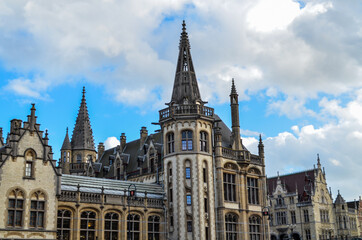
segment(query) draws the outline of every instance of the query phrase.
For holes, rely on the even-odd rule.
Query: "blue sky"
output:
[[[67,126],[72,132],[80,103],[82,87],[86,87],[86,96],[96,144],[106,141],[106,146],[113,146],[124,131],[128,141],[138,138],[140,128],[145,125],[151,133],[159,127],[151,124],[158,121],[158,111],[170,100],[178,49],[178,44],[182,20],[186,19],[191,45],[191,51],[202,97],[230,125],[229,97],[231,78],[235,78],[240,100],[240,117],[243,142],[252,152],[256,152],[257,134],[262,133],[266,149],[268,176],[313,168],[318,152],[326,170],[328,183],[335,194],[339,188],[346,199],[351,200],[362,194],[358,181],[362,167],[362,105],[362,30],[361,3],[357,1],[338,1],[318,0],[312,1],[270,0],[217,0],[209,2],[186,0],[174,1],[160,0],[120,1],[106,0],[74,1],[60,0],[55,2],[43,1],[15,1],[8,0],[0,2],[0,106],[2,110],[0,124],[6,134],[9,130],[9,121],[14,118],[25,120],[30,111],[31,103],[36,103],[38,122],[49,131],[50,143],[57,159]]]

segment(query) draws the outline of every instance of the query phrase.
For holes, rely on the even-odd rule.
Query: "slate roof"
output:
[[[314,179],[315,181],[314,173],[314,169],[310,170],[300,172],[284,175],[279,176],[282,184],[285,185],[287,192],[291,193],[296,192],[297,189],[299,194],[303,193],[305,185],[312,184],[311,186],[314,187]],[[267,178],[267,185],[268,195],[272,195],[277,185],[277,181],[278,177],[276,176],[277,177]]]
[[[337,204],[345,204],[345,200],[344,199],[341,195],[338,189],[338,193],[336,199],[334,203]]]
[[[183,22],[182,27],[182,32],[180,37],[179,52],[177,65],[174,83],[172,96],[171,103],[184,104],[185,97],[188,101],[188,104],[194,104],[198,101],[202,102],[194,68],[191,55],[190,49],[190,45],[187,32],[186,31],[186,25],[184,20]]]
[[[156,184],[148,183],[143,183],[127,181],[114,180],[110,179],[81,176],[63,174],[61,178],[61,190],[70,191],[77,191],[79,186],[79,190],[82,192],[97,193],[101,193],[103,186],[105,194],[118,195],[124,195],[124,190],[128,190],[129,185],[133,183],[136,187],[136,197],[145,197],[145,192],[147,192],[147,197],[150,198],[164,199],[164,192],[161,186]]]
[[[73,150],[90,150],[95,151],[95,148],[93,135],[86,103],[85,94],[85,89],[83,86],[82,98],[81,103],[73,132],[73,133],[71,141],[71,146]]]
[[[356,201],[347,202],[347,204],[348,208],[359,209],[359,201],[358,200]]]

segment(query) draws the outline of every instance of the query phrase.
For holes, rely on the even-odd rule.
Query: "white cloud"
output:
[[[116,137],[112,136],[113,137],[109,137],[105,140],[104,144],[105,146],[105,150],[115,147],[120,144],[120,142]]]
[[[24,96],[29,98],[40,99],[44,100],[48,98],[48,94],[44,93],[47,89],[49,85],[49,83],[42,79],[38,78],[34,80],[19,78],[16,79],[8,80],[8,84],[4,87],[5,90],[10,92],[14,94]]]

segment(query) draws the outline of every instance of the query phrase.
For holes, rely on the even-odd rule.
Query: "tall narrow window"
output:
[[[160,217],[158,216],[149,216],[148,219],[148,240],[159,240],[160,238]]]
[[[33,228],[44,228],[45,208],[45,196],[42,192],[38,191],[33,194],[31,198],[30,213],[30,222],[29,226]]]
[[[236,187],[235,178],[235,174],[224,173],[223,176],[224,195],[224,200],[229,201],[235,202],[236,200]]]
[[[248,192],[248,200],[249,204],[259,204],[259,192],[258,183],[258,179],[252,178],[247,178]]]
[[[171,187],[169,190],[169,201],[172,202],[173,202],[173,191]]]
[[[303,209],[304,217],[304,222],[307,223],[309,222],[309,213],[307,209],[305,209],[304,211]]]
[[[129,214],[127,218],[127,240],[139,240],[140,238],[140,216],[137,214]]]
[[[81,213],[80,235],[80,239],[89,240],[95,240],[96,218],[96,213],[92,211],[85,211]]]
[[[205,213],[208,213],[208,199],[206,198],[204,198],[204,209]]]
[[[15,189],[9,194],[8,205],[8,211],[7,226],[12,227],[22,227],[23,225],[23,221],[24,201],[24,194],[21,190],[17,189]]]
[[[305,231],[306,235],[306,240],[311,240],[311,233],[310,229],[306,229]]]
[[[167,136],[167,153],[173,153],[175,151],[174,144],[174,133],[168,133]]]
[[[287,221],[286,212],[278,212],[276,213],[277,221],[277,225],[283,225],[287,224]]]
[[[191,172],[190,167],[186,167],[185,170],[185,177],[186,179],[190,179],[191,177]]]
[[[207,172],[205,166],[203,169],[203,182],[206,183],[207,181]]]
[[[70,240],[71,234],[71,212],[68,210],[58,210],[57,219],[57,239],[64,240]]]
[[[24,176],[27,178],[32,178],[33,176],[33,165],[35,158],[35,153],[32,151],[30,150],[26,152],[25,157],[26,162],[25,163],[25,172]]]
[[[237,223],[238,219],[236,215],[232,214],[227,214],[225,217],[225,226],[226,240],[236,240],[237,238]]]
[[[200,133],[200,151],[207,152],[208,152],[208,133],[203,131],[201,132]]]
[[[182,150],[184,151],[193,150],[193,136],[192,131],[188,130],[184,130],[186,131],[182,131]]]
[[[114,212],[110,212],[112,213],[107,213],[105,216],[104,236],[104,239],[107,240],[118,240],[118,235],[119,225],[118,227],[119,219],[119,214]]]
[[[188,206],[191,206],[192,202],[192,198],[190,194],[187,194],[186,197],[186,202]]]
[[[296,224],[296,216],[295,211],[292,211],[290,212],[291,216],[291,222],[292,224]]]
[[[187,232],[192,232],[192,228],[193,230],[192,226],[192,222],[193,221],[189,220],[187,222]]]
[[[260,240],[261,238],[261,222],[260,217],[256,216],[253,216],[249,218],[249,224],[250,236],[250,240]]]
[[[82,161],[82,155],[81,154],[77,154],[76,157],[77,163],[81,163]]]

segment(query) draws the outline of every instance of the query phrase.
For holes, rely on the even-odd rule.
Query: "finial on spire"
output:
[[[185,32],[186,32],[186,25],[185,20],[183,20],[182,27],[182,31]]]
[[[45,136],[46,139],[48,136],[48,129],[46,129]]]
[[[262,137],[260,133],[259,136],[259,143],[262,143]]]
[[[66,134],[68,134],[68,126],[66,129]]]
[[[317,166],[320,167],[321,166],[320,161],[319,152],[317,155]]]
[[[85,86],[83,86],[82,95],[82,99],[85,99],[85,95],[86,91],[85,90]]]
[[[237,94],[236,87],[235,88],[234,78],[232,78],[232,85],[231,90],[231,94]]]

